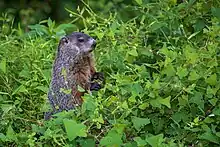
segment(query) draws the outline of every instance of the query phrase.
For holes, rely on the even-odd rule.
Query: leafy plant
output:
[[[220,105],[219,100],[220,90],[219,73],[219,18],[218,13],[220,5],[219,1],[196,1],[192,0],[183,2],[173,1],[138,1],[133,5],[128,5],[138,12],[136,16],[126,22],[119,19],[117,12],[110,14],[108,18],[100,16],[93,11],[87,3],[84,8],[78,8],[77,12],[67,9],[74,21],[82,21],[83,31],[97,38],[98,45],[95,51],[97,67],[99,71],[105,72],[106,78],[106,86],[99,91],[83,97],[84,101],[82,106],[73,110],[56,114],[56,118],[47,121],[43,121],[43,114],[50,106],[47,102],[47,94],[50,78],[50,73],[59,34],[66,34],[65,29],[72,25],[57,26],[51,19],[46,20],[48,27],[40,24],[29,27],[33,30],[21,37],[14,34],[3,36],[0,42],[0,46],[4,49],[0,50],[0,97],[1,129],[0,140],[2,145],[33,146],[41,146],[45,144],[49,146],[148,146],[156,147],[185,146],[219,146],[220,141],[219,128]],[[85,17],[85,13],[90,16]],[[56,39],[51,39],[54,35]]]

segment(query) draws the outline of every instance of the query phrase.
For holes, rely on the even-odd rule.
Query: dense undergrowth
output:
[[[105,87],[98,92],[93,92],[93,96],[85,95],[83,106],[74,110],[57,114],[58,118],[47,121],[43,121],[43,114],[50,107],[47,101],[47,92],[51,77],[51,68],[55,55],[59,38],[67,31],[78,31],[76,27],[70,24],[57,25],[49,19],[42,24],[30,25],[31,31],[25,34],[19,29],[14,29],[8,36],[1,32],[0,49],[0,112],[1,116],[0,127],[0,146],[78,146],[89,147],[97,145],[102,146],[124,146],[128,147],[139,146],[165,147],[198,146],[219,146],[220,142],[220,83],[219,79],[220,75],[220,46],[220,1],[198,1],[192,0],[177,4],[176,1],[158,1],[152,2],[136,0],[137,4],[131,7],[138,15],[129,21],[123,22],[116,18],[117,13],[111,14],[107,18],[102,18],[95,14],[88,5],[77,12],[68,11],[73,20],[82,21],[84,32],[97,38],[98,44],[95,52],[98,71],[104,71],[106,78]],[[84,18],[82,12],[90,13],[90,17]]]

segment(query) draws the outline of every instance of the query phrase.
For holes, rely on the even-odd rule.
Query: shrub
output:
[[[146,1],[136,0],[137,5],[130,7],[140,13],[131,20],[124,22],[117,18],[117,13],[111,14],[106,18],[101,17],[94,13],[87,4],[78,13],[67,10],[76,21],[82,21],[84,32],[97,37],[98,45],[95,53],[98,70],[106,73],[106,83],[105,87],[91,96],[85,94],[83,106],[70,111],[56,114],[58,117],[49,121],[43,121],[43,112],[50,108],[46,97],[49,84],[51,67],[60,34],[64,34],[68,24],[59,30],[51,20],[47,21],[48,27],[38,24],[31,27],[32,31],[22,36],[14,35],[2,36],[1,43],[2,50],[0,51],[1,85],[0,99],[1,103],[1,127],[0,142],[4,145],[31,146],[71,146],[150,146],[154,147],[187,146],[219,146],[220,141],[219,114],[220,110],[219,97],[220,93],[219,70],[219,20],[220,6],[218,1],[192,1],[180,3],[173,1]],[[90,17],[83,17],[83,11],[90,13]]]

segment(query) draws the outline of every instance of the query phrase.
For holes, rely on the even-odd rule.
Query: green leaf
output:
[[[128,105],[126,101],[124,101],[121,106],[122,108],[127,109],[128,109]]]
[[[80,92],[85,92],[85,89],[78,85],[77,86],[77,90]]]
[[[152,33],[153,32],[159,29],[164,26],[166,26],[166,23],[162,22],[159,22],[155,21],[153,22],[149,25],[149,29]]]
[[[80,146],[83,147],[95,147],[96,145],[95,144],[95,140],[93,139],[89,139],[91,138],[83,140],[80,142]]]
[[[160,147],[161,145],[164,140],[163,138],[163,134],[159,134],[159,135],[148,137],[146,139],[147,143],[153,147]]]
[[[21,93],[28,92],[28,91],[25,87],[24,85],[20,85],[17,89],[16,88],[12,94],[13,95],[18,94],[16,93]]]
[[[6,72],[6,60],[7,59],[3,58],[0,63],[0,68],[5,74]]]
[[[220,116],[220,108],[219,107],[215,107],[213,110],[213,114],[216,114],[214,115]]]
[[[178,97],[179,105],[182,106],[187,106],[188,102],[188,96],[187,95],[183,95],[180,97]]]
[[[138,56],[138,54],[136,50],[137,49],[133,49],[129,51],[128,50],[128,54],[129,54],[136,57]]]
[[[142,5],[142,0],[134,0],[136,1],[138,5]]]
[[[218,100],[217,98],[214,98],[210,100],[207,100],[214,106],[215,106]]]
[[[74,28],[75,28],[77,27],[73,24],[60,24],[55,30],[56,32],[60,32],[60,31],[69,29]]]
[[[213,68],[212,67],[218,66],[218,63],[216,57],[214,57],[214,58],[210,60],[207,64],[207,67]]]
[[[11,126],[10,124],[7,129],[6,135],[7,139],[11,140],[12,141],[17,139],[16,135],[12,127]]]
[[[210,84],[211,85],[216,85],[217,81],[217,76],[218,75],[214,74],[212,75],[206,79],[206,83]]]
[[[92,96],[88,94],[85,94],[83,98],[84,101],[82,107],[82,111],[85,112],[86,110],[90,111],[94,111],[96,108],[96,104]]]
[[[156,98],[158,99],[154,99],[150,100],[150,102],[151,106],[157,108],[161,108],[161,103],[159,101],[160,98]]]
[[[6,142],[7,137],[2,133],[0,133],[0,140],[4,142],[5,140]]]
[[[204,109],[204,102],[202,94],[199,92],[195,92],[194,96],[190,98],[189,102],[192,103],[194,103],[198,105],[199,107],[200,105],[200,108]]]
[[[137,96],[144,91],[143,90],[143,89],[139,83],[134,83],[136,84],[132,84],[131,89],[133,96]]]
[[[46,93],[48,92],[48,87],[44,86],[37,86],[36,89],[38,89]]]
[[[136,140],[137,145],[140,146],[146,146],[146,144],[147,144],[145,140],[144,140],[139,137],[135,137],[134,140],[135,142]]]
[[[220,8],[213,8],[215,7],[211,8],[212,14],[214,16],[218,18],[219,20],[220,18]]]
[[[62,92],[66,94],[71,94],[72,90],[73,89],[70,89],[60,88],[60,92]]]
[[[188,80],[193,81],[199,79],[200,77],[194,69],[191,73],[190,71],[190,74],[188,78]]]
[[[134,116],[132,116],[132,122],[135,128],[135,129],[139,131],[141,128],[142,127],[148,124],[150,124],[150,119],[146,118],[141,118]]]
[[[187,68],[177,67],[177,74],[180,79],[182,79],[182,78],[187,76],[188,75],[188,71]]]
[[[70,141],[74,140],[77,136],[82,137],[87,137],[87,135],[86,126],[83,124],[76,124],[78,123],[74,120],[64,119],[63,121],[65,128],[65,129],[67,133],[68,138]]]
[[[7,114],[10,113],[8,112],[14,108],[16,107],[14,105],[6,104],[2,104],[0,105],[3,112],[2,117]]]
[[[207,132],[203,133],[201,136],[200,134],[198,138],[201,139],[208,140],[206,141],[212,142],[218,144],[220,144],[220,141],[218,137],[214,135],[210,132]]]
[[[159,78],[158,78],[153,82],[155,83],[151,84],[152,88],[155,89],[160,89],[160,87]]]
[[[162,73],[167,75],[169,77],[174,76],[176,74],[176,70],[174,68],[172,64],[168,64],[170,65],[166,65],[168,66],[166,67],[162,70]]]
[[[142,103],[141,106],[140,104],[138,108],[142,110],[145,110],[148,106],[149,108],[149,103],[145,102],[146,103]]]
[[[122,141],[121,136],[122,138],[121,134],[120,134],[115,130],[110,130],[107,135],[108,136],[103,137],[100,141],[100,145],[103,146],[108,146],[106,147],[110,146],[108,147],[117,146],[115,147],[119,146],[118,147],[122,145],[123,142]]]
[[[159,99],[159,102],[163,105],[168,106],[166,107],[171,108],[170,102],[171,96],[168,97],[164,99]]]

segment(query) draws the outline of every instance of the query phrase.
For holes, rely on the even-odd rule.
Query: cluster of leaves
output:
[[[97,37],[98,45],[95,52],[98,71],[106,72],[106,84],[104,88],[92,95],[85,95],[83,105],[76,109],[66,112],[57,113],[54,119],[47,121],[43,121],[43,113],[50,107],[47,103],[47,92],[49,84],[51,68],[57,45],[57,38],[72,25],[67,25],[55,27],[55,23],[50,20],[47,21],[48,27],[39,24],[31,26],[32,32],[23,36],[15,35],[1,36],[0,45],[2,49],[0,53],[0,67],[1,71],[0,78],[0,109],[1,119],[0,132],[0,143],[4,145],[31,146],[101,146],[150,146],[154,147],[187,146],[220,146],[220,103],[219,99],[220,93],[220,69],[219,65],[220,55],[219,37],[220,25],[220,4],[218,0],[200,1],[191,0],[178,3],[174,0],[158,1],[154,0],[148,1],[136,0],[136,5],[131,8],[140,13],[126,23],[117,18],[117,13],[111,15],[107,18],[99,17],[85,2],[85,7],[74,12],[67,10],[75,21],[82,21],[84,32]],[[84,17],[84,11],[91,16]]]

